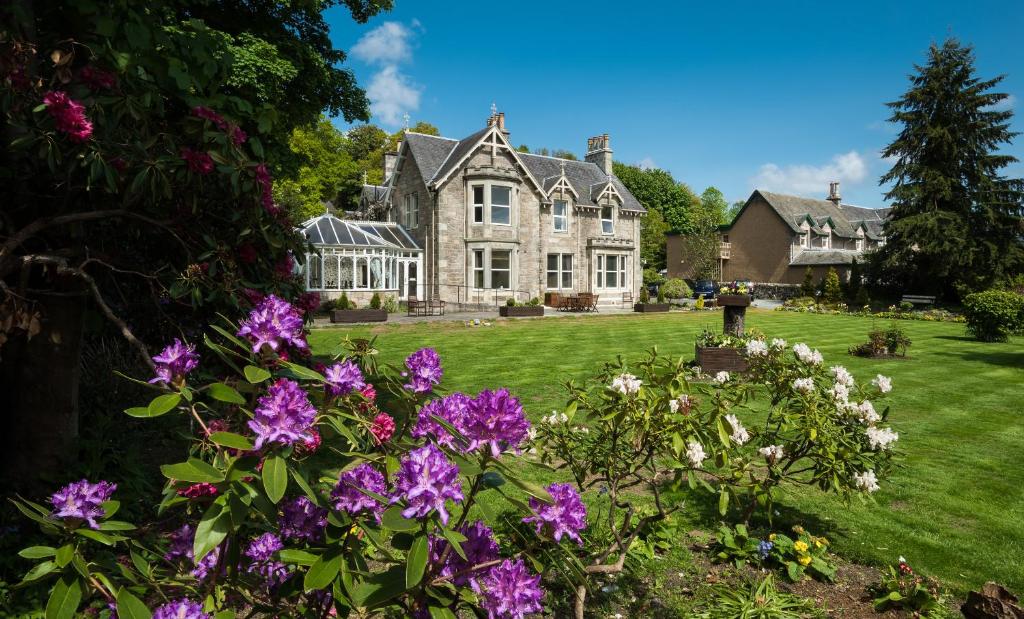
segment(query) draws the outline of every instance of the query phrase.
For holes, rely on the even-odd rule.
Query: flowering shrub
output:
[[[832,306],[819,304],[812,302],[808,304],[800,302],[802,298],[797,298],[795,303],[789,303],[776,307],[774,311],[782,311],[834,315],[850,315],[897,320],[914,320],[938,322],[954,322],[961,323],[965,322],[964,316],[944,309],[938,309],[903,311],[893,306],[884,311],[872,312],[870,306],[864,305],[857,311],[850,312],[844,303]]]
[[[778,567],[783,568],[787,577],[794,582],[799,582],[807,574],[818,580],[832,581],[836,573],[836,566],[829,558],[827,550],[828,542],[826,538],[812,535],[800,526],[793,527],[795,538],[779,533],[771,533],[762,538],[755,537],[749,534],[745,525],[739,524],[733,528],[722,526],[717,534],[716,559],[720,561],[731,561],[738,567],[748,563],[764,567]]]
[[[889,565],[880,583],[873,588],[875,611],[882,612],[895,609],[912,611],[915,616],[946,616],[943,607],[944,597],[936,580],[918,575],[903,557],[899,557],[897,566]]]

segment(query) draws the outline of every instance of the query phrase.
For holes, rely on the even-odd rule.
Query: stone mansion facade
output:
[[[623,293],[637,294],[641,286],[640,221],[646,210],[612,173],[612,152],[607,134],[590,138],[584,162],[517,152],[510,142],[502,113],[493,113],[484,128],[460,140],[406,132],[397,152],[386,155],[384,186],[365,188],[360,210],[363,215],[399,224],[424,252],[417,269],[399,272],[399,297],[438,298],[455,303],[501,303],[510,296],[521,302],[553,292],[592,292],[601,296],[601,302],[621,302]]]

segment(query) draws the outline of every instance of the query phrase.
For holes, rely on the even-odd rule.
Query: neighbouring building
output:
[[[884,243],[883,225],[889,214],[889,208],[871,209],[841,203],[838,182],[832,182],[826,200],[813,199],[755,190],[731,223],[720,229],[720,247],[716,280],[723,281],[746,279],[756,282],[798,284],[803,281],[807,267],[811,266],[816,282],[820,280],[830,268],[836,268],[844,282],[849,276],[850,267],[854,259],[861,260],[864,253]],[[671,277],[695,278],[692,261],[687,259],[686,235],[669,235],[667,243],[668,272]]]
[[[393,271],[382,262],[382,284],[390,289],[392,284],[399,297],[439,298],[453,303],[501,303],[512,295],[520,302],[552,292],[592,292],[601,296],[599,303],[621,303],[623,293],[637,294],[641,285],[640,218],[647,212],[612,172],[612,153],[608,134],[590,138],[585,160],[577,161],[517,152],[510,142],[503,113],[492,113],[484,128],[460,140],[406,132],[397,152],[385,155],[385,185],[364,187],[357,218],[385,220],[408,236],[413,245],[392,248],[410,257],[394,256]],[[357,265],[352,278],[341,277],[342,284],[364,281],[372,285],[374,269],[371,257],[365,278]],[[353,223],[362,230],[372,222]],[[422,256],[410,256],[422,247]],[[322,221],[312,227],[322,231]]]

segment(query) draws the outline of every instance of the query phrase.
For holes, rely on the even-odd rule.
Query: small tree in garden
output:
[[[838,274],[834,267],[830,267],[823,280],[822,285],[822,301],[832,304],[841,302],[843,298],[842,291]]]
[[[861,266],[857,259],[853,258],[851,265],[848,283],[847,281],[845,299],[852,304],[857,303],[858,298],[863,298],[861,295],[861,290],[864,289],[863,280],[863,275]]]
[[[801,292],[801,296],[808,297],[816,297],[816,288],[814,283],[812,267],[808,266],[805,271],[804,278],[800,288]]]

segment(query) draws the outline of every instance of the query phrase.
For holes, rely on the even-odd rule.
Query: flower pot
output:
[[[750,295],[729,294],[721,294],[716,297],[717,305],[720,306],[746,307],[751,304],[752,298]]]
[[[696,345],[695,350],[696,361],[704,374],[715,374],[721,371],[742,373],[748,371],[748,364],[740,349],[735,347],[703,347]]]
[[[523,317],[544,316],[544,306],[540,305],[534,306],[506,306],[499,306],[499,315],[503,317]]]
[[[634,311],[646,313],[651,312],[668,312],[670,309],[670,303],[638,303],[634,305]]]
[[[333,310],[330,313],[330,321],[333,323],[352,323],[375,322],[383,322],[387,320],[388,314],[386,310],[382,309],[377,309],[367,308],[365,309]]]

